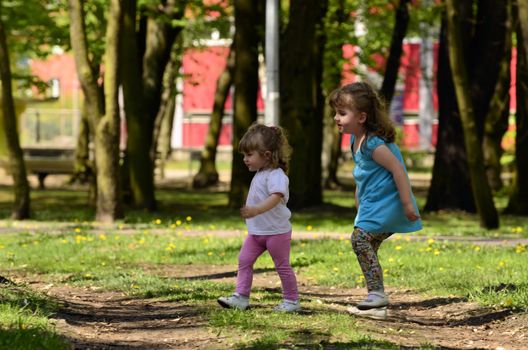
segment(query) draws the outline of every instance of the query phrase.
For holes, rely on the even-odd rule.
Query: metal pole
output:
[[[279,89],[279,0],[266,0],[265,54],[266,66],[266,86],[265,109],[265,124],[270,125],[279,125],[279,117],[280,111],[279,100],[280,96]]]

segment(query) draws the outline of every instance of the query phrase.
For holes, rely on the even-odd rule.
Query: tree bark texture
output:
[[[10,62],[5,29],[1,16],[2,12],[0,3],[0,76],[2,95],[2,103],[3,121],[11,172],[14,184],[14,203],[11,215],[12,219],[19,220],[28,219],[30,216],[30,190],[22,151],[19,140],[15,107],[12,92]]]
[[[216,157],[218,144],[222,126],[222,122],[224,115],[224,110],[226,101],[229,95],[230,89],[233,84],[233,80],[235,61],[235,48],[233,43],[227,58],[226,67],[217,80],[216,89],[213,108],[209,125],[208,132],[206,136],[204,147],[201,154],[199,172],[193,177],[193,188],[204,188],[218,183],[219,179],[219,175],[216,166]]]
[[[125,1],[123,9],[123,32],[121,44],[121,79],[123,87],[124,102],[127,130],[127,139],[126,154],[127,168],[123,170],[130,172],[126,178],[131,182],[123,185],[129,189],[132,196],[133,206],[150,210],[154,210],[156,206],[154,190],[153,164],[150,155],[150,151],[152,143],[153,121],[149,120],[146,102],[143,93],[141,73],[142,71],[140,54],[138,53],[136,33],[136,1]]]
[[[409,4],[409,0],[400,0],[396,13],[395,26],[392,33],[391,44],[386,66],[382,85],[380,91],[380,95],[383,97],[388,109],[393,98],[398,75],[403,48],[403,41],[406,35],[410,16],[408,8]]]
[[[462,27],[460,23],[460,15],[458,11],[456,0],[446,0],[447,7],[449,50],[449,55],[451,64],[456,95],[464,132],[465,145],[468,157],[468,163],[473,195],[482,226],[489,229],[497,228],[499,224],[498,214],[494,205],[492,194],[485,173],[481,140],[478,133],[478,124],[476,121],[475,111],[470,93],[470,78],[465,59]]]
[[[302,208],[322,203],[322,166],[321,161],[324,106],[324,99],[321,87],[324,38],[321,34],[322,22],[327,9],[327,1],[308,0],[291,2],[289,22],[286,31],[281,39],[280,74],[280,97],[281,123],[287,131],[293,151],[290,167],[290,196],[289,207],[294,208]]]
[[[516,98],[517,102],[516,121],[515,154],[515,174],[513,186],[506,212],[519,215],[528,215],[528,109],[528,5],[526,1],[516,0],[518,21],[516,26],[517,38],[517,57],[516,80]]]
[[[501,166],[500,159],[503,153],[503,150],[501,145],[502,139],[509,126],[510,106],[510,97],[509,93],[511,80],[510,75],[510,71],[512,44],[512,18],[510,1],[506,1],[506,12],[504,22],[505,27],[503,40],[504,44],[502,48],[503,52],[502,56],[498,62],[499,69],[497,81],[493,92],[485,121],[483,141],[484,160],[487,178],[492,190],[497,191],[503,187],[503,183],[501,177]]]
[[[111,0],[109,17],[107,22],[106,39],[104,82],[105,108],[105,114],[98,123],[95,138],[96,166],[98,174],[98,186],[97,199],[96,220],[102,222],[112,222],[117,218],[122,217],[119,180],[119,168],[120,152],[119,148],[120,132],[120,119],[118,97],[119,79],[118,75],[119,55],[119,43],[122,26],[122,17],[121,0]]]
[[[257,10],[251,0],[234,0],[235,16],[235,39],[236,44],[235,53],[234,84],[235,89],[234,96],[234,104],[232,150],[231,186],[229,196],[229,207],[236,208],[242,206],[245,201],[253,174],[249,172],[243,161],[243,157],[238,151],[238,143],[251,124],[257,120],[257,106],[256,108],[258,85],[258,19]]]
[[[323,94],[326,98],[332,91],[340,86],[342,79],[343,64],[344,62],[342,51],[343,46],[349,42],[342,33],[347,31],[346,22],[350,20],[348,15],[345,11],[345,4],[344,0],[338,0],[329,7],[326,16],[324,33],[325,37],[325,47],[323,57]],[[339,188],[341,184],[337,176],[338,165],[341,154],[341,143],[342,137],[337,128],[334,119],[334,112],[326,102],[324,105],[323,128],[322,155],[321,159],[322,165],[322,175],[324,183],[324,188]]]
[[[125,14],[125,32],[123,46],[123,52],[127,52],[127,57],[122,61],[123,75],[123,88],[125,96],[125,107],[128,137],[127,144],[127,153],[130,175],[130,185],[135,206],[149,210],[156,210],[156,204],[154,188],[154,159],[150,156],[153,143],[155,121],[160,108],[164,73],[168,64],[175,39],[181,30],[181,27],[173,27],[170,21],[181,19],[187,1],[168,0],[154,9],[154,16],[146,19],[146,25],[140,25],[140,32],[136,33],[135,29],[136,11],[136,1],[126,2],[124,10]]]
[[[117,66],[121,10],[119,0],[112,0],[111,4],[106,37],[105,78],[104,96],[101,93],[101,89],[97,83],[97,77],[89,59],[85,28],[83,2],[79,0],[69,0],[70,20],[70,36],[75,59],[77,72],[85,98],[88,117],[94,131],[94,141],[97,189],[96,208],[96,220],[103,222],[112,222],[122,215],[118,192],[119,140],[119,116],[117,104]],[[105,111],[105,98],[106,102],[106,114]]]

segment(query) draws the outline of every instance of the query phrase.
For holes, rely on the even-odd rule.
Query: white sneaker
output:
[[[380,320],[385,320],[387,317],[387,307],[372,308],[365,310],[361,310],[354,306],[352,307],[347,308],[347,312],[349,312],[349,313],[357,316]]]
[[[297,301],[286,300],[286,298],[283,302],[275,307],[274,310],[280,312],[296,312],[300,310],[301,308],[300,303],[297,299]]]
[[[221,297],[217,299],[218,302],[222,307],[227,308],[243,310],[247,309],[249,306],[249,298],[242,296],[239,293],[235,293],[231,296],[227,297]]]
[[[389,302],[388,298],[384,292],[380,291],[371,291],[370,293],[369,291],[367,298],[357,304],[357,308],[360,310],[369,310],[367,309],[386,307],[389,303]]]

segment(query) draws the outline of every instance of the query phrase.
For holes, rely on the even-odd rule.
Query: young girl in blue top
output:
[[[348,309],[351,313],[377,318],[385,318],[388,299],[384,291],[383,272],[378,259],[377,252],[382,242],[396,232],[403,233],[417,231],[423,227],[400,150],[395,144],[395,130],[378,95],[368,83],[358,82],[340,87],[330,94],[329,103],[335,112],[334,118],[340,133],[351,134],[351,149],[355,166],[353,172],[356,185],[355,197],[357,210],[351,242],[367,284],[368,296],[356,306]]]

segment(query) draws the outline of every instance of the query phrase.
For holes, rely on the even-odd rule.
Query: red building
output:
[[[217,79],[224,69],[228,51],[228,45],[209,46],[204,49],[190,49],[186,51],[182,63],[183,78],[179,79],[178,88],[182,93],[178,96],[172,140],[173,149],[197,149],[202,147],[207,133],[209,118],[212,109]],[[420,147],[419,112],[421,100],[420,89],[421,72],[420,67],[420,43],[409,42],[404,44],[404,54],[402,58],[400,70],[400,80],[391,109],[394,114],[399,114],[396,119],[400,119],[403,132],[403,148],[415,149]],[[59,87],[62,108],[79,109],[78,96],[81,96],[76,74],[73,57],[69,54],[53,55],[45,61],[34,61],[30,63],[33,74],[45,81],[53,81],[55,88]],[[219,143],[220,148],[231,146],[231,135],[232,109],[231,98],[228,98],[225,108],[225,115]],[[349,45],[343,48],[343,55],[348,61],[343,70],[343,84],[357,80],[351,72],[350,66],[355,64],[355,48]],[[511,108],[515,110],[515,76],[514,71],[516,55],[513,51],[511,67],[512,71],[511,100]],[[436,145],[437,123],[433,121],[430,141],[432,145]],[[436,117],[438,102],[435,88],[433,94],[433,112]],[[264,102],[259,92],[258,101],[258,111],[263,114]],[[349,138],[344,138],[343,147],[348,147]],[[434,67],[436,67],[436,48],[434,54]],[[433,71],[433,80],[437,74]],[[76,111],[73,115],[79,115]]]

